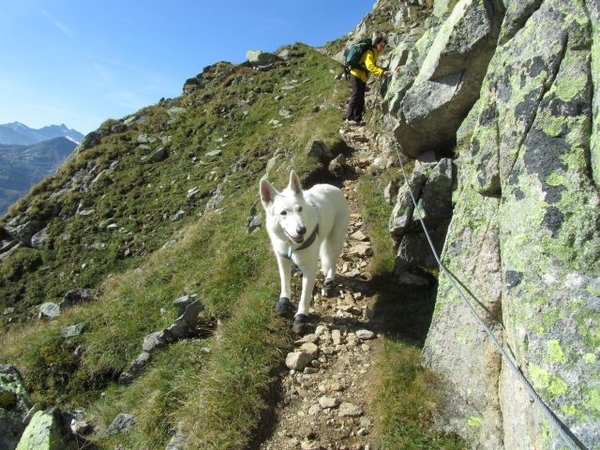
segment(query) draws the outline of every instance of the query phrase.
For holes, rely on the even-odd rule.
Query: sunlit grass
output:
[[[420,348],[387,339],[376,361],[374,379],[375,385],[371,393],[370,403],[375,415],[375,433],[379,449],[386,450],[407,449],[405,450],[430,449],[462,450],[469,447],[457,436],[434,431],[431,426],[431,415],[436,410],[437,402],[441,395],[441,387],[437,379],[429,372],[423,369],[419,364]]]
[[[374,255],[370,262],[371,272],[376,276],[388,274],[392,271],[394,259],[390,249],[393,243],[387,226],[393,207],[385,201],[383,194],[384,189],[391,175],[376,176],[376,177],[366,174],[359,180],[358,197],[361,202],[361,211],[363,220],[369,232],[374,251]]]

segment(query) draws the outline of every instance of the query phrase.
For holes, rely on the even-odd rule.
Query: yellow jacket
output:
[[[355,68],[351,69],[350,73],[358,78],[362,81],[366,83],[368,80],[370,72],[376,76],[382,76],[385,71],[386,70],[376,65],[376,63],[380,53],[376,47],[374,47],[366,51],[365,51],[360,60],[361,68]],[[363,66],[366,70],[362,68]]]

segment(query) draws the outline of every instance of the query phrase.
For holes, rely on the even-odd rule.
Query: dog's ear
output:
[[[274,199],[278,192],[269,182],[266,178],[260,180],[259,192],[261,200],[264,205],[271,203]]]
[[[291,170],[290,175],[289,181],[288,188],[289,189],[296,194],[301,194],[302,192],[302,187],[299,178],[294,170]]]

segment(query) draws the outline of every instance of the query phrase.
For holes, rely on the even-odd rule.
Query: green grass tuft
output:
[[[435,411],[441,388],[438,382],[431,373],[422,369],[419,363],[420,349],[401,342],[387,340],[384,345],[376,363],[374,380],[375,384],[371,404],[375,417],[375,432],[378,442],[378,449],[385,450],[404,449],[408,450],[430,448],[452,450],[463,450],[469,447],[459,437],[434,431],[430,425],[432,413]]]

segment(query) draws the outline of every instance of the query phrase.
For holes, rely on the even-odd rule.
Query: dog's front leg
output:
[[[316,274],[313,270],[309,272],[303,272],[302,283],[302,291],[297,313],[296,316],[301,315],[308,316],[310,306],[312,298],[313,290],[315,284],[316,278]]]
[[[308,320],[308,315],[312,297],[313,290],[316,278],[316,270],[304,270],[302,280],[302,291],[297,313],[294,318],[292,329],[296,334],[304,334],[306,331],[306,327]]]
[[[277,254],[277,261],[279,269],[281,291],[280,289],[280,297],[275,306],[276,313],[281,316],[288,316],[292,310],[292,305],[290,301],[291,295],[291,273],[292,261],[288,258]]]

